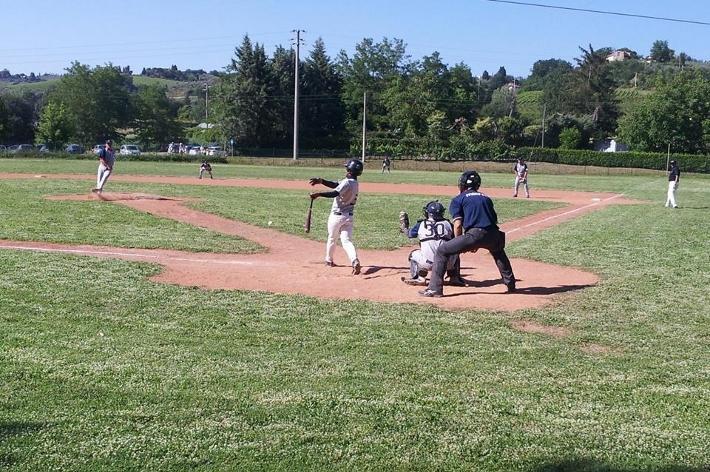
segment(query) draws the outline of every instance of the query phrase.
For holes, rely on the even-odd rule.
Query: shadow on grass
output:
[[[40,422],[0,421],[0,446],[6,444],[7,440],[13,437],[28,435],[46,428],[49,424]],[[3,451],[0,448],[0,469],[16,464],[17,460],[13,455]]]
[[[532,472],[639,472],[649,470],[649,467],[623,467],[611,465],[600,460],[585,458],[581,459],[576,459],[553,461],[535,466],[528,471]],[[667,465],[652,468],[658,472],[698,472],[707,471],[708,469],[704,467],[691,467],[679,465]]]

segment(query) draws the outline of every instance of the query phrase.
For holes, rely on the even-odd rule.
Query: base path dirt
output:
[[[472,282],[468,287],[445,287],[445,297],[436,299],[419,297],[418,288],[405,285],[400,278],[408,275],[407,256],[412,247],[405,247],[392,251],[358,250],[363,266],[362,274],[354,277],[341,249],[336,251],[336,263],[344,264],[330,268],[323,264],[325,244],[265,228],[261,228],[189,208],[180,200],[151,195],[104,192],[101,196],[95,194],[52,197],[59,199],[84,200],[102,200],[110,204],[121,204],[143,212],[254,241],[267,248],[265,253],[244,255],[232,254],[193,253],[179,251],[134,249],[0,240],[0,248],[55,252],[158,263],[165,269],[152,279],[158,282],[214,289],[239,289],[314,296],[319,298],[365,300],[382,302],[431,304],[442,308],[456,310],[466,309],[511,310],[538,307],[549,303],[561,294],[574,292],[598,283],[597,275],[579,269],[520,259],[511,259],[519,291],[507,295],[493,260],[485,250],[462,255],[462,275]],[[568,203],[565,207],[544,212],[502,225],[509,241],[525,237],[550,226],[611,204],[628,203],[621,195],[597,193],[548,191],[537,190],[535,199]],[[229,179],[204,181],[193,178],[142,176],[112,176],[112,181],[298,189],[307,192],[310,188],[305,182],[293,181]],[[455,187],[368,183],[362,182],[361,192],[400,194],[455,195]],[[91,180],[92,176],[51,174],[43,178]],[[486,189],[486,193],[494,197],[509,196],[509,189]],[[0,178],[37,178],[27,174],[0,174]]]

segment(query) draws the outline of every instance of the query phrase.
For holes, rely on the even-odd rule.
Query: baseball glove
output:
[[[399,222],[400,232],[406,234],[409,232],[409,228],[410,222],[407,212],[403,211],[401,211],[399,215]]]

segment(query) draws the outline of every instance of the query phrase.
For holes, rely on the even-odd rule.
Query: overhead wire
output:
[[[666,17],[610,11],[582,8],[571,7],[538,3],[510,0],[487,0],[485,1],[496,3],[502,3],[525,6],[530,6],[543,8],[565,10],[570,11],[590,13],[609,15],[647,19],[692,24],[706,26],[710,26],[710,22],[701,21]]]

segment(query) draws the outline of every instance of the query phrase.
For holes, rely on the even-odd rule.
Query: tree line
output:
[[[363,105],[366,96],[368,152],[378,154],[443,156],[485,150],[492,153],[505,146],[544,146],[585,149],[594,141],[614,136],[638,151],[664,151],[670,142],[678,152],[710,153],[710,68],[680,52],[677,56],[664,40],[655,42],[647,59],[628,49],[581,47],[574,63],[559,59],[537,60],[526,78],[512,77],[502,65],[495,73],[474,74],[468,64],[446,65],[437,51],[416,60],[408,55],[403,39],[361,40],[350,55],[342,50],[335,58],[328,57],[323,39],[318,39],[299,65],[300,91],[300,142],[302,149],[335,149],[359,152]],[[245,35],[224,72],[211,78],[209,108],[200,89],[189,91],[181,102],[168,97],[165,85],[134,85],[132,74],[110,64],[93,68],[75,62],[45,95],[0,96],[0,141],[32,139],[57,148],[72,140],[89,145],[110,138],[119,139],[127,135],[151,149],[172,141],[235,141],[241,149],[288,148],[292,143],[295,51],[278,46],[271,55]],[[633,107],[621,102],[618,91],[634,90]],[[151,74],[181,77],[180,70],[153,68]],[[206,111],[213,128],[198,129],[193,126],[204,119]],[[612,52],[623,60],[610,61]]]

